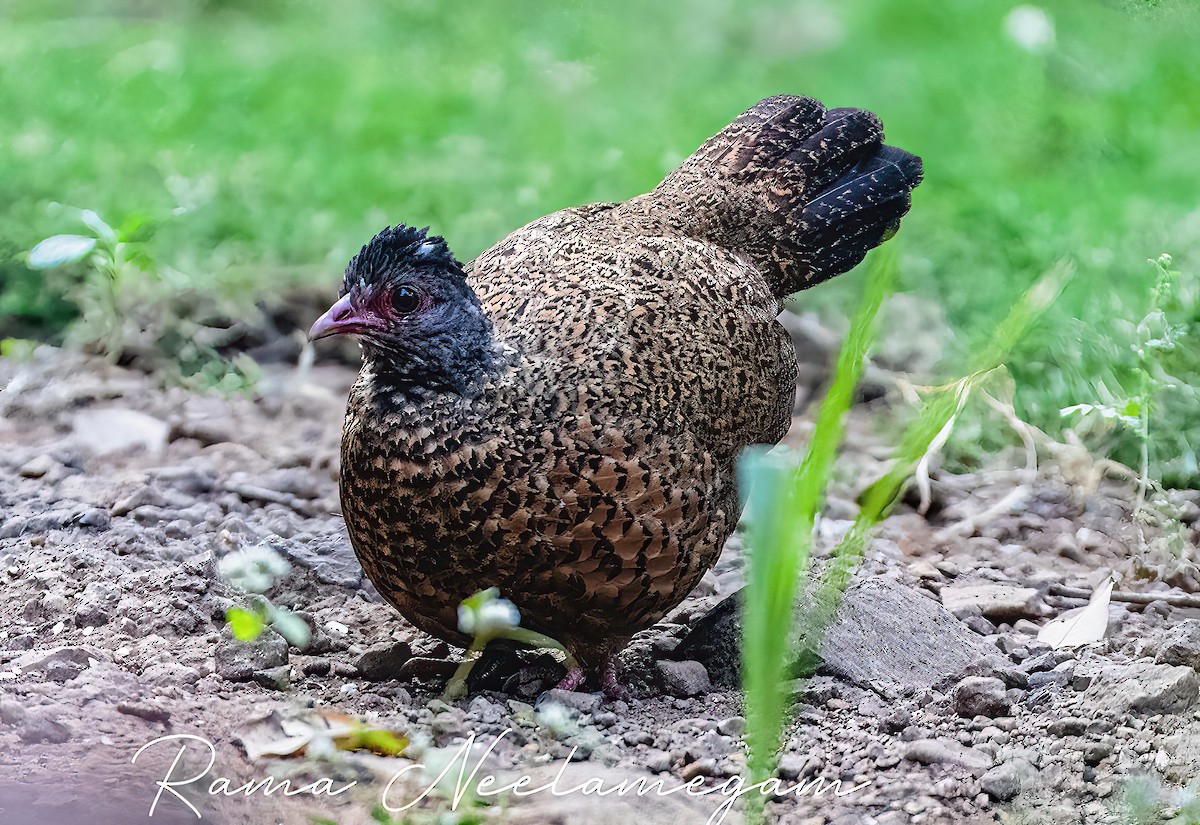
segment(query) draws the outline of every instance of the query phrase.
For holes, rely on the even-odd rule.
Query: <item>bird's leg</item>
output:
[[[612,700],[624,700],[630,698],[630,692],[619,681],[617,674],[616,655],[609,654],[603,659],[600,676],[601,686],[606,697]]]

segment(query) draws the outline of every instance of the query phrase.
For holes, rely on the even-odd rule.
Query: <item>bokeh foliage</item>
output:
[[[64,226],[45,207],[52,200],[92,209],[116,221],[143,213],[160,221],[155,255],[198,285],[268,297],[295,283],[332,285],[349,254],[387,222],[431,224],[465,260],[516,226],[564,205],[626,197],[644,191],[732,115],[769,93],[800,92],[836,105],[868,106],[885,118],[890,140],[925,157],[927,176],[903,231],[902,288],[942,304],[964,352],[1036,277],[1067,256],[1081,272],[1042,339],[1028,343],[1013,366],[1026,414],[1052,428],[1059,407],[1093,398],[1089,362],[1107,357],[1082,351],[1120,318],[1140,319],[1155,277],[1144,261],[1169,250],[1184,273],[1198,270],[1200,166],[1199,15],[1188,0],[1065,0],[1040,6],[1054,23],[1054,43],[1040,49],[1023,48],[1005,29],[1014,4],[966,0],[683,0],[676,2],[545,0],[399,1],[185,0],[0,0],[0,324],[45,336],[69,320],[72,308],[24,267],[20,253]],[[854,275],[803,298],[828,309],[846,304],[859,288]]]

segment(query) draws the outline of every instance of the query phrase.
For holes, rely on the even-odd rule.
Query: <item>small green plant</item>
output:
[[[1193,409],[1200,403],[1200,388],[1195,357],[1200,354],[1200,346],[1189,346],[1200,323],[1200,301],[1183,289],[1181,272],[1174,270],[1171,256],[1165,253],[1150,262],[1155,268],[1156,278],[1148,311],[1135,328],[1135,340],[1128,344],[1135,357],[1131,393],[1116,395],[1106,386],[1099,387],[1109,397],[1100,401],[1072,405],[1061,410],[1061,416],[1101,420],[1101,428],[1114,427],[1132,436],[1137,445],[1138,465],[1138,493],[1134,513],[1135,519],[1145,520],[1147,498],[1152,489],[1161,487],[1152,468],[1164,458],[1174,462],[1173,475],[1194,479],[1200,477],[1197,462],[1200,443],[1194,443],[1195,434],[1172,426],[1172,408]],[[1160,457],[1153,455],[1156,451],[1167,454]]]
[[[17,338],[5,338],[0,340],[0,356],[18,363],[26,363],[32,360],[34,352],[40,343],[32,340]]]
[[[290,563],[271,548],[264,545],[255,545],[234,551],[223,557],[218,564],[218,572],[225,581],[243,594],[244,606],[227,608],[226,618],[236,639],[248,642],[258,639],[267,627],[271,627],[295,647],[302,648],[307,646],[311,637],[310,629],[304,620],[285,608],[273,604],[264,594],[291,571]]]
[[[478,657],[492,640],[504,638],[535,647],[556,650],[563,654],[567,668],[572,670],[579,665],[570,652],[560,643],[550,637],[532,630],[520,627],[520,612],[511,601],[501,598],[497,588],[493,587],[481,591],[462,601],[458,609],[459,629],[473,639],[466,653],[467,657],[447,683],[443,697],[447,701],[463,696],[466,691],[466,680]]]
[[[744,597],[742,650],[751,784],[762,783],[773,774],[783,733],[788,723],[787,684],[798,663],[803,668],[813,661],[822,634],[836,614],[841,597],[876,525],[885,517],[920,464],[946,440],[971,393],[1001,366],[1011,349],[1057,297],[1072,272],[1069,266],[1058,266],[1031,287],[994,332],[967,377],[930,392],[905,433],[888,472],[863,492],[858,516],[838,547],[812,602],[798,614],[794,604],[809,565],[812,534],[846,413],[872,340],[876,312],[895,282],[895,262],[888,250],[875,252],[865,294],[842,349],[828,394],[820,408],[806,457],[795,469],[756,452],[749,452],[742,466],[742,489],[748,492],[748,572]],[[757,794],[749,796],[748,821],[761,821],[764,800]]]
[[[148,247],[158,224],[139,215],[114,228],[93,210],[72,210],[89,234],[61,234],[44,239],[27,254],[27,267],[40,272],[58,271],[63,277],[56,289],[77,306],[79,316],[67,336],[68,344],[97,350],[114,363],[137,359],[172,382],[200,391],[215,390],[232,394],[252,391],[261,373],[256,362],[242,353],[227,360],[218,350],[222,330],[200,323],[198,306],[205,301],[179,301],[179,275],[155,260]]]
[[[72,285],[70,297],[78,304],[81,315],[110,359],[116,361],[122,352],[126,335],[123,328],[126,314],[123,295],[132,279],[150,277],[153,263],[145,251],[145,243],[153,233],[153,224],[141,218],[132,219],[118,229],[109,225],[94,210],[78,210],[78,219],[89,235],[63,234],[45,238],[28,253],[27,264],[33,270],[53,270],[81,263],[85,263],[83,281]]]

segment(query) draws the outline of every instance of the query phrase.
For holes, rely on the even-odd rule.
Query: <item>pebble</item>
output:
[[[963,679],[954,689],[952,699],[956,713],[960,716],[971,718],[978,716],[993,717],[1007,715],[1010,706],[1004,682],[999,678],[975,676]]]
[[[26,709],[16,701],[4,700],[0,700],[0,724],[11,726],[19,725],[24,722],[28,715]]]
[[[251,642],[244,642],[234,639],[227,640],[218,645],[215,653],[216,673],[227,681],[242,682],[254,680],[256,672],[270,670],[285,665],[288,660],[288,643],[280,636],[272,631],[266,631],[257,639]]]
[[[373,645],[361,653],[354,661],[360,677],[369,681],[382,681],[396,679],[404,666],[412,657],[411,647],[405,641],[394,641]]]
[[[538,702],[539,708],[543,703],[554,702],[583,713],[593,713],[602,705],[603,697],[599,694],[588,693],[577,691],[570,691],[557,688],[552,688],[541,695]]]
[[[633,730],[626,732],[623,736],[623,740],[628,746],[649,745],[654,742],[654,736],[648,732],[643,730]]]
[[[1006,762],[991,768],[980,777],[980,787],[992,799],[998,801],[1007,801],[1013,799],[1021,790],[1021,776],[1015,765],[1010,762]]]
[[[675,696],[690,697],[708,693],[712,690],[707,670],[699,662],[687,660],[683,661],[660,660],[656,665],[661,683],[665,691]]]
[[[1162,640],[1155,662],[1167,665],[1184,665],[1200,671],[1200,619],[1185,619],[1169,629]]]
[[[53,744],[61,744],[68,741],[71,737],[71,730],[63,723],[40,716],[31,716],[25,723],[19,734],[21,740],[28,744],[48,743]]]
[[[955,585],[942,588],[940,595],[943,605],[952,613],[961,618],[974,614],[981,615],[990,620],[1010,621],[1017,619],[1030,619],[1043,617],[1049,611],[1037,589],[986,584],[982,585]]]
[[[1077,717],[1065,717],[1052,720],[1048,726],[1048,732],[1057,737],[1082,735],[1087,731],[1089,723],[1088,719]]]
[[[735,716],[720,721],[717,728],[718,732],[725,736],[735,737],[739,737],[743,735],[745,730],[745,719],[740,716]]]
[[[1160,664],[1148,664],[1141,661],[1132,664],[1108,665],[1100,668],[1093,683],[1087,688],[1083,698],[1085,702],[1090,702],[1100,715],[1119,718],[1131,711],[1149,713],[1174,713],[1186,711],[1194,705],[1200,692],[1196,671],[1189,667]]]
[[[37,479],[47,475],[60,464],[50,456],[46,454],[42,454],[28,461],[19,468],[18,472],[21,477],[32,479]]]
[[[252,675],[253,680],[264,687],[276,690],[286,690],[290,684],[290,667],[286,664],[255,671]]]
[[[715,760],[711,758],[702,758],[690,763],[684,767],[680,774],[681,778],[685,783],[699,776],[707,777],[711,777],[717,774],[717,768]]]
[[[986,754],[972,748],[967,747],[951,739],[938,738],[936,739],[920,739],[909,743],[905,751],[905,758],[923,764],[948,764],[957,765],[981,773],[991,767],[992,759]]]

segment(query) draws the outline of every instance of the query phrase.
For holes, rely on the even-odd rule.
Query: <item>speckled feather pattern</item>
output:
[[[490,585],[519,606],[525,624],[560,639],[591,667],[676,606],[711,567],[739,517],[734,465],[744,446],[781,440],[790,423],[797,366],[790,339],[776,319],[782,297],[851,268],[898,223],[921,176],[919,159],[883,145],[879,120],[858,110],[830,110],[804,98],[780,97],[764,100],[706,143],[652,193],[621,203],[564,209],[514,232],[466,267],[467,278],[492,326],[492,361],[466,388],[396,386],[368,359],[350,395],[342,446],[342,506],[352,543],[369,577],[406,618],[425,631],[460,643],[455,611],[460,600]]]

